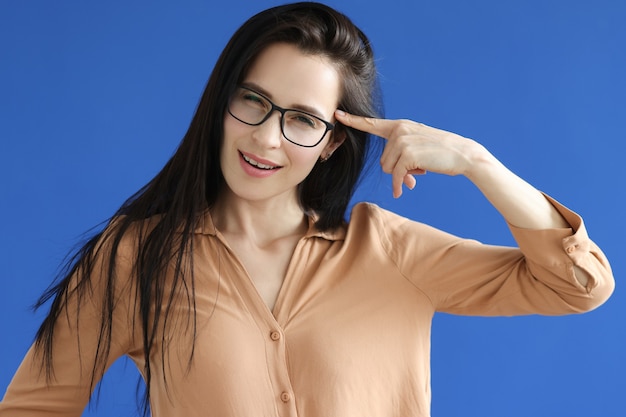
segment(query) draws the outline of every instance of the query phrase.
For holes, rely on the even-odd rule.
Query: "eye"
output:
[[[240,100],[247,105],[253,107],[265,109],[268,108],[268,104],[266,100],[261,96],[251,91],[247,90],[242,90],[240,96]]]
[[[319,123],[317,119],[307,114],[298,112],[289,112],[288,116],[289,122],[294,124],[301,128],[313,129],[317,127],[318,123]]]
[[[265,112],[271,107],[266,98],[259,94],[251,90],[244,88],[240,88],[236,96],[235,101],[241,106],[250,110]]]

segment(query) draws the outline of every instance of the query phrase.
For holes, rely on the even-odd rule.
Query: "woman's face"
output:
[[[280,112],[274,111],[265,122],[257,126],[245,124],[226,112],[224,123],[224,136],[220,158],[224,178],[228,187],[233,194],[242,199],[258,201],[281,196],[296,200],[296,186],[304,180],[320,157],[333,151],[340,143],[330,142],[331,132],[327,132],[316,147],[302,147],[288,141],[282,136]],[[250,89],[245,91],[244,106],[256,106],[261,97],[254,93],[259,93],[279,107],[300,110],[315,115],[328,122],[334,123],[334,112],[338,105],[340,93],[340,81],[338,72],[326,58],[318,55],[305,55],[293,44],[273,44],[260,53],[241,85]],[[292,115],[288,123],[301,122]],[[297,133],[291,140],[299,140]]]

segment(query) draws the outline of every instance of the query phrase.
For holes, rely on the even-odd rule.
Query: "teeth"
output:
[[[242,154],[243,159],[248,163],[258,168],[268,170],[275,169],[276,167],[274,166],[266,165],[252,159]]]

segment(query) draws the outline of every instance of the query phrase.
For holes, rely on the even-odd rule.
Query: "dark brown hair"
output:
[[[52,299],[50,311],[36,334],[36,349],[41,355],[47,377],[52,376],[54,326],[70,302],[79,305],[95,286],[102,289],[100,329],[91,382],[92,389],[104,372],[111,345],[118,250],[123,237],[132,228],[135,258],[132,263],[132,279],[136,288],[135,305],[141,319],[145,365],[143,372],[147,388],[143,410],[147,413],[151,380],[151,354],[157,342],[163,343],[165,325],[168,321],[173,300],[170,291],[165,291],[166,269],[174,270],[173,274],[168,274],[167,289],[186,295],[189,308],[189,326],[195,338],[195,298],[193,268],[193,232],[203,212],[215,204],[224,186],[219,157],[223,133],[223,121],[229,97],[261,51],[273,44],[283,42],[296,45],[303,53],[326,56],[337,68],[343,82],[339,108],[358,115],[377,116],[381,114],[376,72],[372,50],[366,36],[344,15],[325,5],[311,2],[303,2],[274,7],[253,16],[235,32],[218,59],[187,132],[175,153],[160,172],[146,185],[127,200],[111,218],[104,230],[91,238],[69,259],[57,282],[46,291],[36,304],[37,309]],[[318,163],[298,188],[302,209],[317,214],[316,228],[326,230],[340,226],[371,149],[372,139],[366,134],[338,124],[332,134],[345,136],[345,140],[326,163]],[[151,223],[150,227],[137,226]]]

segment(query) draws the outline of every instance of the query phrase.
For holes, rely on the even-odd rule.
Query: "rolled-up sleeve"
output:
[[[538,230],[524,229],[509,225],[519,247],[511,247],[485,244],[471,239],[465,239],[417,222],[397,216],[384,210],[379,211],[382,245],[403,277],[407,279],[429,299],[436,311],[462,315],[497,316],[526,315],[530,314],[557,315],[576,313],[592,310],[606,301],[614,290],[614,280],[609,262],[597,245],[589,237],[581,217],[552,199],[547,197],[570,225],[565,228]],[[588,281],[584,287],[576,278],[576,266],[587,273]]]
[[[576,310],[580,312],[592,310],[606,301],[612,293],[615,285],[611,268],[608,260],[602,251],[589,237],[582,218],[547,195],[546,197],[569,224],[571,228],[538,230],[524,229],[509,225],[511,231],[523,254],[526,265],[533,277],[544,282],[548,286],[556,291]],[[586,272],[588,281],[583,287],[576,278],[574,266]]]

